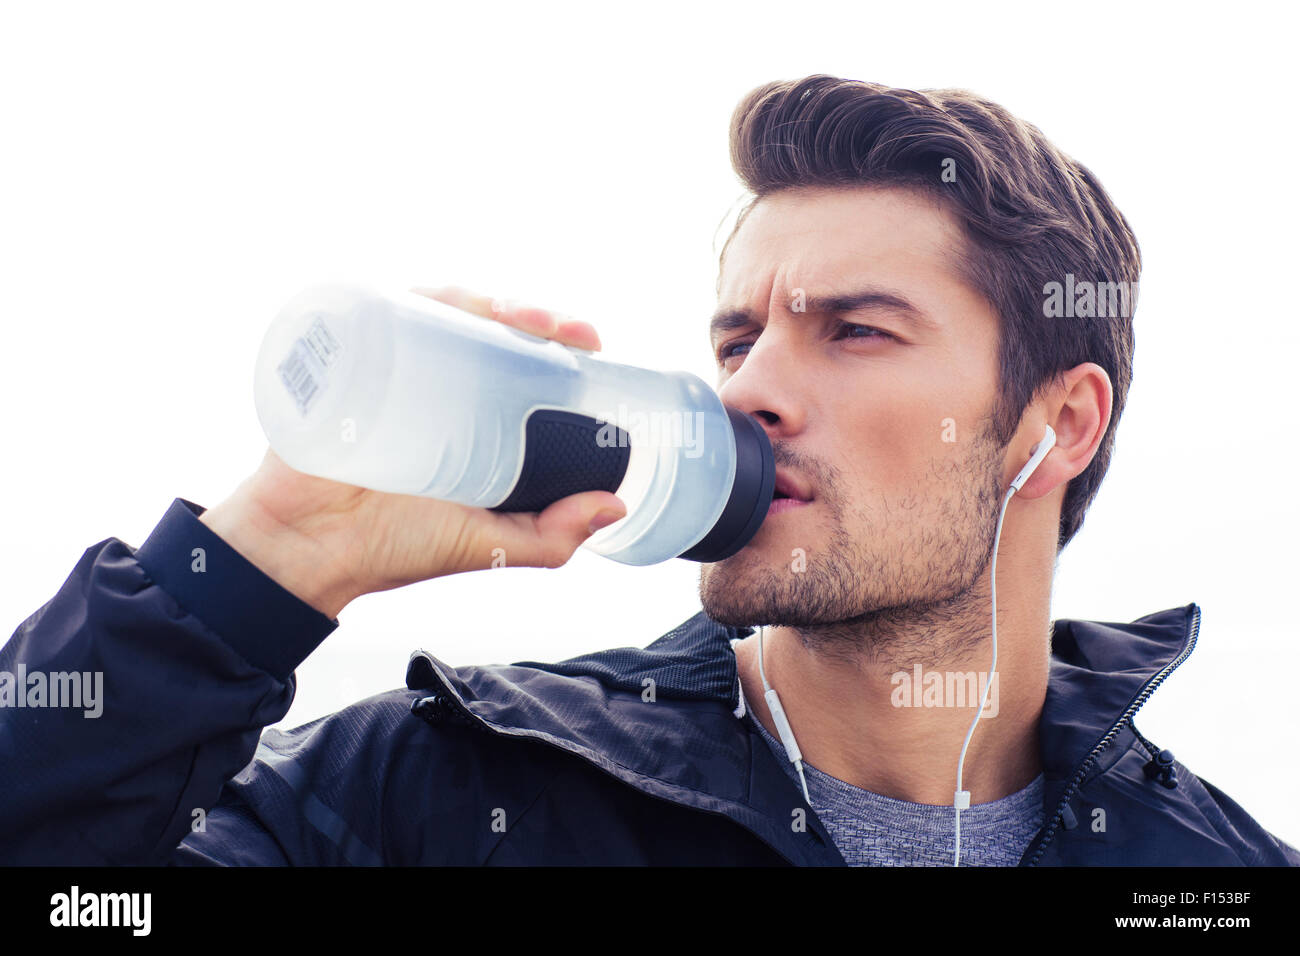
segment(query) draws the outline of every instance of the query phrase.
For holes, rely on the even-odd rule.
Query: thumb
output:
[[[576,549],[598,531],[625,516],[628,510],[620,498],[608,491],[592,491],[569,496],[554,502],[537,515],[535,523],[540,559],[546,567],[558,567],[568,561]]]

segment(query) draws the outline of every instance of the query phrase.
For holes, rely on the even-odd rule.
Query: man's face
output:
[[[996,397],[998,324],[993,308],[960,278],[956,267],[963,245],[958,223],[931,199],[908,190],[851,187],[789,190],[766,197],[751,211],[726,251],[717,315],[727,317],[713,335],[714,354],[721,353],[718,390],[725,403],[759,417],[772,440],[778,472],[789,472],[812,500],[769,515],[755,537],[736,556],[701,567],[701,601],[709,615],[727,624],[804,626],[933,616],[936,623],[963,607],[989,609],[969,592],[987,566],[1003,490],[1011,476],[990,431]]]

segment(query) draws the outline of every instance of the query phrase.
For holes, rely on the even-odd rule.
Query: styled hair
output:
[[[964,280],[990,303],[998,316],[1000,387],[993,418],[995,438],[1003,447],[1010,441],[1030,400],[1080,362],[1093,362],[1106,370],[1112,385],[1112,415],[1093,459],[1068,485],[1060,519],[1057,553],[1074,537],[1098,491],[1112,457],[1115,433],[1131,380],[1134,343],[1131,323],[1142,259],[1133,231],[1092,173],[1053,146],[1037,128],[1016,118],[1000,106],[961,89],[910,90],[815,74],[799,80],[771,82],[753,89],[736,107],[729,126],[732,167],[753,196],[738,217],[719,259],[755,204],[774,192],[805,186],[870,186],[918,189],[934,196],[961,223],[967,246],[957,266]]]

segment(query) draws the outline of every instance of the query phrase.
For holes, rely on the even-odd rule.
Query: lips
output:
[[[773,500],[787,498],[805,502],[812,500],[811,490],[794,474],[783,468],[777,468],[775,480]]]

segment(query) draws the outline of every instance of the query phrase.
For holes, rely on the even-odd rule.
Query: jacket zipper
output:
[[[1080,764],[1052,814],[1049,825],[1043,836],[1042,841],[1031,859],[1022,865],[1035,867],[1059,828],[1064,809],[1079,787],[1098,757],[1170,673],[1180,665],[1194,649],[1199,631],[1200,607],[1195,606],[1184,647],[1177,657],[1170,662],[1148,681],[1130,704]]]

